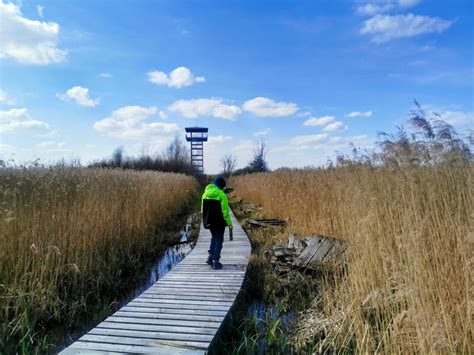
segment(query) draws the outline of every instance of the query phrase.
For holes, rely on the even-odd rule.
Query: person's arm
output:
[[[223,216],[227,226],[232,227],[232,221],[230,217],[230,213],[229,208],[228,199],[225,193],[223,192],[222,191],[221,198],[221,207]]]

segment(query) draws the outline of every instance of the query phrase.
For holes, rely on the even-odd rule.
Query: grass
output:
[[[346,271],[326,280],[321,295],[315,295],[310,309],[299,318],[298,331],[292,339],[294,348],[301,351],[338,351],[411,353],[416,352],[473,353],[472,265],[473,245],[473,166],[467,163],[393,168],[354,164],[345,168],[288,170],[235,177],[232,184],[235,194],[249,202],[262,204],[264,216],[287,219],[288,223],[285,232],[309,236],[317,233],[347,240],[349,245]],[[280,243],[285,237],[277,236],[264,242],[267,246]]]
[[[58,168],[4,168],[0,173],[0,352],[8,353],[17,352],[23,353],[51,351],[58,344],[54,334],[55,329],[72,329],[82,321],[107,314],[113,304],[137,286],[148,265],[171,241],[170,230],[175,230],[177,217],[186,213],[197,196],[198,186],[194,178],[178,174],[98,169]]]

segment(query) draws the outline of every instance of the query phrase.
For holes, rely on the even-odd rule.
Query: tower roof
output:
[[[187,132],[197,132],[206,133],[208,132],[208,128],[206,127],[199,127],[196,126],[192,127],[186,127],[185,130]]]

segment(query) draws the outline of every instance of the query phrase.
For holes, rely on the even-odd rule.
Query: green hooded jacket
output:
[[[222,216],[227,226],[232,226],[232,221],[231,221],[229,208],[228,199],[225,193],[219,188],[215,184],[210,184],[206,186],[206,187],[204,192],[202,196],[201,205],[201,213],[205,214],[204,213],[204,200],[214,200],[220,202],[220,207],[222,212]]]

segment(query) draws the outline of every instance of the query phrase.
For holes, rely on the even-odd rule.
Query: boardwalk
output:
[[[205,262],[211,236],[208,230],[201,228],[197,244],[191,253],[178,265],[150,288],[65,349],[61,354],[100,353],[143,353],[166,354],[201,354],[206,353],[234,302],[243,282],[251,250],[248,238],[232,213],[234,228],[234,240],[230,243],[226,232],[221,261],[225,267],[221,270],[212,270]]]

